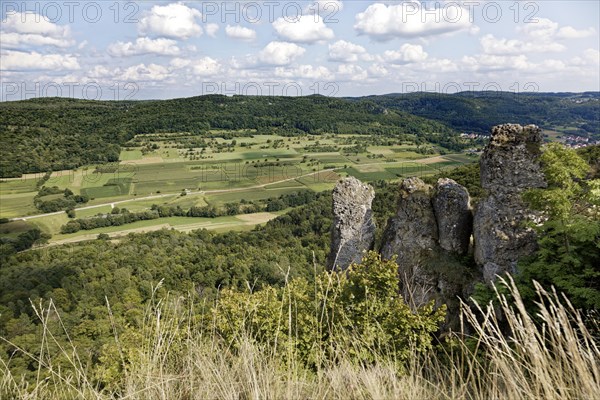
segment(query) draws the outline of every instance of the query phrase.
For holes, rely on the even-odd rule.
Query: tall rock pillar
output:
[[[375,237],[375,224],[373,220],[371,205],[375,195],[373,188],[353,177],[348,177],[338,183],[333,191],[333,211],[334,217],[331,236],[331,249],[328,260],[328,265],[330,269],[336,268],[345,269],[351,264],[360,262],[364,251],[373,249]]]
[[[383,258],[389,259],[395,256],[398,265],[401,285],[401,294],[410,305],[416,308],[428,302],[435,297],[439,280],[436,271],[429,268],[430,260],[435,258],[439,252],[438,241],[438,229],[432,202],[433,188],[418,178],[412,177],[402,181],[400,185],[400,198],[396,214],[389,221],[382,240],[381,254]]]
[[[518,259],[530,254],[536,250],[536,236],[533,230],[524,226],[524,223],[531,213],[521,199],[522,194],[526,189],[545,187],[545,182],[538,159],[542,138],[541,130],[535,125],[502,124],[492,128],[491,138],[480,160],[481,184],[487,193],[477,207],[474,217],[474,251],[475,261],[482,267],[484,280],[488,282],[495,280],[495,275],[507,272],[515,272]]]

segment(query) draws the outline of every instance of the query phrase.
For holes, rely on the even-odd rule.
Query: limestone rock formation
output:
[[[445,327],[456,328],[460,326],[458,298],[467,298],[472,294],[475,282],[495,280],[495,275],[508,271],[513,273],[518,259],[536,250],[535,232],[523,224],[532,214],[520,198],[526,189],[546,186],[538,159],[542,137],[540,129],[533,125],[525,126],[506,124],[493,127],[491,140],[480,160],[481,184],[486,191],[473,216],[468,190],[451,179],[439,179],[434,189],[417,178],[404,179],[400,185],[400,198],[395,215],[389,220],[383,236],[380,250],[381,256],[388,259],[395,256],[398,266],[401,294],[412,307],[419,307],[433,300],[439,305],[445,304],[449,307]],[[332,232],[332,249],[328,262],[330,267],[347,268],[350,263],[360,261],[363,251],[372,248],[376,229],[371,214],[371,203],[374,197],[373,189],[354,178],[347,178],[336,186],[333,193],[334,221]],[[471,234],[474,242],[473,253],[477,266],[465,261],[463,256],[469,253]]]
[[[364,184],[354,177],[348,177],[338,183],[333,191],[333,211],[334,217],[331,236],[332,242],[328,262],[329,268],[335,268],[346,269],[351,263],[360,262],[365,250],[370,250],[374,247],[375,231],[375,224],[373,220],[371,205],[375,195],[373,188],[369,185]]]
[[[463,255],[468,252],[472,228],[472,212],[470,204],[470,197],[466,188],[450,179],[442,178],[437,182],[433,199],[433,206],[437,222],[439,240],[439,244],[441,248],[449,252]]]
[[[422,258],[436,249],[438,234],[434,211],[431,203],[432,187],[426,184],[419,178],[407,178],[400,184],[400,199],[396,215],[389,220],[382,244],[381,253],[384,258],[391,258],[393,254],[397,256],[397,262],[400,267],[417,265]]]
[[[438,236],[437,225],[431,200],[433,191],[432,186],[425,184],[420,178],[407,178],[400,184],[400,198],[396,215],[390,219],[382,240],[381,255],[385,258],[397,257],[396,261],[399,267],[402,293],[410,304],[417,307],[426,303],[433,298],[438,282],[436,277],[427,267],[429,260],[435,257],[439,249],[437,242]]]
[[[494,281],[496,274],[515,271],[518,259],[535,251],[536,247],[535,231],[524,226],[524,222],[530,214],[520,197],[524,190],[546,186],[539,162],[537,161],[542,141],[541,129],[534,125],[522,126],[514,124],[506,124],[493,127],[491,139],[480,160],[481,184],[488,194],[480,202],[475,213],[473,230],[475,247],[474,252],[475,260],[483,269],[484,281]]]
[[[543,138],[540,128],[534,125],[523,126],[516,124],[503,124],[492,128],[490,141],[484,151],[480,160],[481,186],[492,194],[505,193],[518,193],[531,188],[545,187],[545,183],[539,162],[536,161],[541,152],[540,148]]]

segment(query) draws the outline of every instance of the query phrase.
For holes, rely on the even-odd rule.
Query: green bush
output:
[[[390,356],[399,361],[406,361],[411,352],[420,352],[431,348],[431,334],[438,329],[438,324],[444,320],[445,307],[434,311],[433,302],[414,313],[398,292],[399,282],[395,260],[383,260],[376,252],[368,252],[360,264],[352,264],[346,272],[332,271],[317,276],[314,286],[302,278],[294,279],[282,288],[269,287],[253,293],[230,290],[223,290],[212,316],[218,333],[235,347],[235,340],[242,332],[253,338],[257,343],[281,348],[281,353],[300,358],[306,365],[313,366],[324,358],[334,359],[341,355],[349,356],[356,362],[375,362],[379,357]]]

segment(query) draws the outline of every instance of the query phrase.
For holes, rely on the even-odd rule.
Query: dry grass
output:
[[[240,333],[234,350],[209,331],[197,331],[192,327],[183,302],[165,303],[147,315],[135,361],[123,369],[119,384],[112,388],[98,388],[91,384],[89,375],[70,343],[60,345],[47,329],[40,345],[42,356],[37,358],[40,367],[49,377],[29,386],[19,378],[11,375],[5,360],[0,365],[0,398],[45,399],[79,398],[84,399],[286,399],[459,399],[487,400],[492,399],[594,399],[600,395],[600,351],[584,324],[582,318],[564,297],[536,286],[539,297],[538,323],[528,313],[513,282],[504,280],[513,302],[499,294],[495,310],[492,306],[478,307],[473,311],[465,307],[462,316],[471,328],[472,336],[455,335],[446,355],[439,350],[425,356],[415,356],[403,371],[394,360],[381,360],[370,365],[358,365],[341,356],[341,361],[327,362],[318,370],[308,370],[294,361],[283,361],[277,353],[283,350],[261,347]],[[57,369],[43,353],[49,344],[61,346],[61,351],[72,367],[70,372]],[[56,311],[52,306],[46,309],[37,309],[38,317],[45,323]],[[500,325],[511,327],[509,336],[501,332]],[[115,339],[118,344],[121,340],[115,333]]]

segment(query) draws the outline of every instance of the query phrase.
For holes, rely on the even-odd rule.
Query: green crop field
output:
[[[4,195],[25,193],[35,191],[38,179],[14,179],[12,180],[4,180],[0,181],[0,195],[4,196]]]
[[[23,193],[0,195],[0,217],[11,218],[32,214],[37,211],[33,203],[33,199],[37,192],[30,192],[28,193]]]
[[[78,232],[70,234],[58,234],[54,235],[50,242],[51,244],[68,243],[76,242],[82,240],[92,240],[96,238],[98,234],[103,233],[116,237],[131,233],[139,233],[162,229],[174,229],[187,232],[200,229],[204,229],[221,231],[238,230],[246,230],[254,228],[257,225],[263,224],[281,214],[286,210],[276,213],[264,213],[250,214],[238,216],[226,216],[214,218],[205,218],[173,217],[142,221],[120,226],[113,226]]]
[[[368,182],[379,180],[387,180],[396,178],[396,176],[388,170],[380,171],[366,172],[362,172],[357,169],[353,167],[349,167],[342,170],[342,171],[363,181]]]
[[[29,220],[30,223],[38,227],[43,231],[50,234],[54,235],[60,231],[60,227],[70,221],[66,213],[63,212],[58,214],[46,216]]]
[[[142,159],[143,156],[141,150],[132,149],[130,150],[122,150],[120,154],[120,160],[123,161],[138,160]]]
[[[129,194],[132,180],[132,178],[109,178],[106,183],[101,186],[92,187],[81,189],[81,194],[89,197],[90,198],[103,198],[121,196]]]
[[[302,190],[306,190],[306,187],[300,186],[295,187],[279,188],[274,189],[256,188],[247,190],[224,193],[208,195],[206,196],[206,200],[209,204],[216,205],[220,205],[232,202],[238,202],[243,199],[248,201],[261,200],[279,196],[285,194],[293,193]]]

